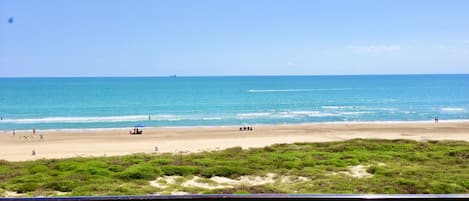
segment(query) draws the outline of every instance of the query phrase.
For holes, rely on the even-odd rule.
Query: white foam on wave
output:
[[[352,106],[321,106],[321,108],[326,109],[350,109],[354,107]]]
[[[303,116],[314,117],[320,117],[335,116],[339,116],[338,114],[321,112],[319,111],[290,111],[286,112],[280,112],[278,116],[279,117],[293,117],[291,118]]]
[[[152,121],[178,121],[183,119],[177,116],[173,115],[150,115],[150,120],[148,115],[126,115],[122,116],[113,116],[91,117],[53,117],[35,118],[13,119],[3,119],[0,123],[26,124],[47,123],[101,123],[106,122],[110,123],[115,122],[135,122],[151,120]]]
[[[353,111],[333,112],[313,111],[309,111],[305,110],[307,111],[291,111],[273,112],[269,112],[249,113],[245,113],[237,114],[236,116],[241,119],[246,119],[267,118],[292,118],[313,117],[324,117],[345,116],[353,116],[365,114],[371,114],[375,112],[367,111]]]
[[[447,107],[445,108],[441,108],[442,111],[451,112],[457,112],[466,110],[463,108],[451,107]]]
[[[203,117],[200,119],[209,121],[212,120],[220,120],[223,118],[219,117]]]
[[[147,120],[149,116],[137,115],[131,115],[127,116],[117,116],[95,117],[52,117],[36,118],[14,119],[5,119],[0,122],[7,123],[25,124],[44,123],[82,123],[105,122],[127,122]]]
[[[247,118],[251,117],[255,117],[268,116],[272,114],[272,113],[263,112],[259,112],[257,113],[243,113],[237,114],[238,117]]]
[[[334,91],[347,90],[351,90],[356,88],[309,88],[307,89],[252,89],[248,90],[248,92],[253,93],[260,93],[277,92],[298,92],[317,91]]]
[[[340,112],[337,114],[344,115],[356,115],[367,114],[371,114],[375,112],[365,111],[356,111],[354,112]]]

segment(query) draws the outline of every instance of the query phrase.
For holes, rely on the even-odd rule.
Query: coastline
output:
[[[314,122],[292,123],[283,123],[261,124],[244,124],[255,127],[274,126],[304,126],[325,125],[332,124],[330,125],[365,124],[434,124],[434,120],[411,120],[407,121],[403,120],[393,120],[389,121],[336,121]],[[134,128],[131,126],[129,127],[122,127],[100,128],[68,128],[46,129],[36,129],[36,131],[51,133],[56,132],[60,133],[79,132],[88,132],[111,131],[120,131],[124,130],[127,131]],[[239,127],[245,125],[233,125],[211,125],[189,126],[145,126],[144,129],[161,129],[165,128],[168,129],[191,128],[222,128]],[[469,119],[450,119],[448,120],[439,120],[439,123],[469,123]],[[17,133],[31,133],[32,129],[19,129],[14,131]],[[0,134],[11,134],[12,130],[0,130]]]
[[[402,139],[422,141],[429,140],[456,140],[469,141],[469,121],[448,122],[442,121],[437,124],[430,121],[416,123],[412,122],[398,123],[363,123],[363,122],[299,124],[273,125],[253,125],[255,131],[239,131],[239,126],[220,126],[204,128],[199,127],[157,128],[145,128],[143,135],[128,135],[129,129],[104,130],[98,131],[50,131],[38,130],[36,134],[18,132],[14,137],[10,132],[5,132],[0,135],[0,145],[2,149],[0,160],[15,161],[21,161],[42,159],[78,157],[126,155],[136,153],[154,153],[157,146],[158,153],[169,152],[173,153],[186,152],[196,152],[216,150],[239,146],[243,148],[262,147],[274,144],[285,143],[342,141],[356,138],[379,139]],[[35,156],[31,155],[32,149],[36,152]],[[44,139],[39,139],[41,134]]]

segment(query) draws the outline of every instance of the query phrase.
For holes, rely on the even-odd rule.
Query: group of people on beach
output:
[[[251,126],[242,126],[244,127],[240,127],[239,130],[242,131],[253,131],[253,127]]]
[[[129,131],[130,136],[131,135],[138,134],[143,134],[143,130],[139,130],[138,128],[135,128]]]

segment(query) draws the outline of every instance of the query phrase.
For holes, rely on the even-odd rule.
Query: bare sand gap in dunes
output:
[[[81,156],[100,156],[123,155],[135,153],[154,153],[157,146],[159,152],[179,152],[184,151],[193,152],[222,149],[236,146],[240,146],[244,148],[259,147],[280,143],[339,141],[358,138],[392,139],[427,140],[456,140],[469,141],[469,122],[442,122],[437,124],[423,122],[425,123],[380,123],[302,124],[255,126],[253,131],[239,131],[239,127],[219,127],[167,128],[146,128],[143,135],[129,135],[127,129],[106,130],[98,131],[94,130],[70,131],[38,131],[34,138],[24,139],[25,135],[33,135],[29,133],[18,133],[14,137],[11,132],[0,131],[0,159],[11,161],[21,161],[45,158],[63,158]],[[32,157],[32,150],[36,151],[36,155]],[[42,133],[44,139],[39,138]]]

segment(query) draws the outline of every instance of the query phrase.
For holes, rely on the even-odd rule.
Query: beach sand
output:
[[[429,140],[458,140],[469,141],[469,122],[441,122],[437,124],[430,122],[421,123],[357,123],[317,124],[302,124],[254,126],[254,131],[239,131],[239,127],[203,127],[181,128],[146,128],[143,135],[128,135],[129,129],[104,130],[58,131],[44,131],[38,130],[34,137],[25,138],[24,136],[33,136],[31,132],[17,132],[14,137],[11,131],[0,131],[0,160],[17,161],[34,160],[44,158],[62,158],[82,156],[101,156],[124,155],[135,153],[154,153],[157,146],[159,152],[195,152],[222,149],[238,146],[245,148],[258,147],[281,143],[342,141],[357,138],[390,139]],[[36,151],[36,155],[32,157],[32,150]],[[39,139],[42,134],[44,139]]]

